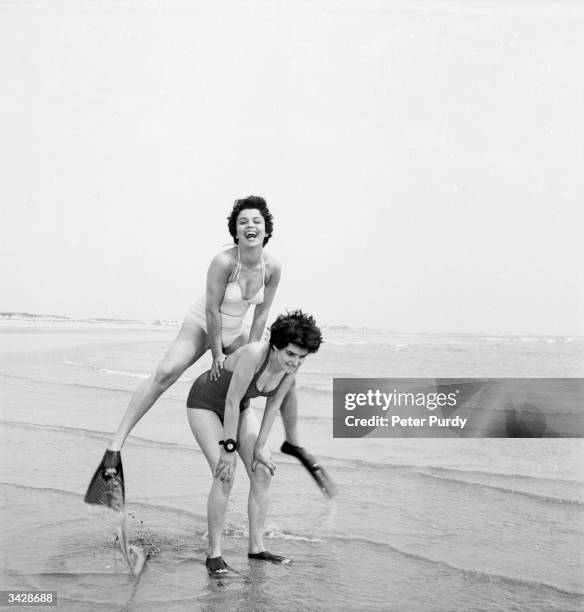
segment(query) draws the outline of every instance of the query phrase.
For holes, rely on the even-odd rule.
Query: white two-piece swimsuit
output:
[[[261,261],[262,285],[255,295],[248,299],[243,298],[242,290],[238,281],[241,268],[239,247],[237,253],[237,267],[232,280],[228,281],[220,308],[222,339],[222,344],[225,349],[242,335],[243,327],[243,322],[248,310],[251,305],[257,305],[262,303],[264,299],[265,273],[265,264],[262,254]],[[191,307],[184,318],[185,322],[192,323],[207,331],[206,314],[206,294],[203,294]]]

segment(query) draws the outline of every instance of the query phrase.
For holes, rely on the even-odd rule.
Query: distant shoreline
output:
[[[0,327],[17,326],[31,327],[45,325],[58,327],[103,328],[162,330],[179,329],[180,321],[162,319],[151,321],[144,321],[132,319],[121,319],[100,317],[90,318],[75,318],[62,315],[49,315],[19,312],[0,312]],[[488,339],[530,339],[535,340],[558,339],[571,341],[578,340],[584,340],[584,335],[574,334],[565,335],[532,333],[474,332],[417,332],[409,331],[401,332],[393,330],[330,324],[332,325],[321,325],[321,329],[328,331],[378,335],[385,334],[400,336],[454,337]]]
[[[75,318],[59,315],[45,315],[28,313],[12,312],[0,312],[0,324],[63,324],[79,326],[133,327],[142,328],[146,327],[167,328],[178,328],[180,324],[179,321],[169,320],[156,320],[151,322],[129,319],[101,318]]]

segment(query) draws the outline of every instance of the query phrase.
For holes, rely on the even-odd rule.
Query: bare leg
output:
[[[218,416],[212,411],[203,409],[189,408],[187,414],[192,431],[208,462],[213,478],[212,486],[208,497],[207,510],[209,544],[208,553],[208,558],[221,557],[221,538],[224,526],[226,510],[232,487],[233,481],[229,483],[223,482],[214,476],[215,468],[220,458],[221,448],[219,441],[223,439],[223,427]]]
[[[265,550],[263,539],[265,523],[268,507],[268,495],[271,478],[270,472],[262,465],[257,465],[254,473],[251,469],[253,458],[253,451],[256,443],[259,430],[259,425],[256,417],[252,410],[249,408],[240,414],[238,437],[239,453],[245,465],[250,481],[250,490],[248,500],[249,534],[249,553],[257,553]]]
[[[160,396],[166,390],[181,376],[183,372],[200,358],[208,348],[207,334],[203,329],[191,323],[183,323],[183,324],[167,353],[151,376],[139,386],[132,397],[121,422],[116,432],[108,445],[108,450],[120,450],[129,434],[136,424],[146,413]]]
[[[295,446],[299,446],[298,438],[297,423],[298,405],[295,385],[295,381],[293,385],[286,395],[281,405],[280,410],[285,431],[285,438],[287,442]]]

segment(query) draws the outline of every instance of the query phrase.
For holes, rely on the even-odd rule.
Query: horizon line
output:
[[[414,335],[477,336],[530,337],[547,338],[551,337],[560,338],[568,338],[573,337],[584,338],[584,333],[559,334],[555,333],[527,332],[495,332],[475,331],[471,332],[455,331],[426,332],[422,331],[398,331],[390,329],[365,326],[356,326],[344,324],[332,323],[320,325],[321,328],[337,331],[343,330],[381,332],[399,335]],[[12,320],[16,317],[21,317],[25,319],[56,319],[50,322],[109,323],[136,324],[172,327],[180,325],[180,321],[175,319],[167,319],[159,318],[148,321],[141,319],[106,317],[75,317],[64,315],[33,313],[18,311],[0,311],[0,320]]]

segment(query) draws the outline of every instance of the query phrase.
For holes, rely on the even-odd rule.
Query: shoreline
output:
[[[8,319],[0,319],[0,329],[15,329],[28,330],[32,329],[73,330],[77,329],[84,330],[134,330],[157,331],[170,331],[178,328],[179,324],[174,325],[133,322],[132,323],[114,322],[110,322],[76,321],[77,320],[63,321],[29,320]]]
[[[61,319],[41,318],[9,318],[0,316],[0,329],[10,328],[15,329],[61,329],[102,330],[106,329],[117,330],[169,331],[178,329],[181,323],[177,321],[166,321],[156,322],[89,319]],[[430,332],[400,331],[362,327],[352,327],[343,325],[327,324],[320,326],[323,331],[338,333],[347,333],[369,335],[389,335],[399,337],[465,338],[475,338],[479,340],[526,340],[538,341],[555,340],[569,343],[580,341],[584,342],[584,335],[572,334],[503,333],[495,332]]]

